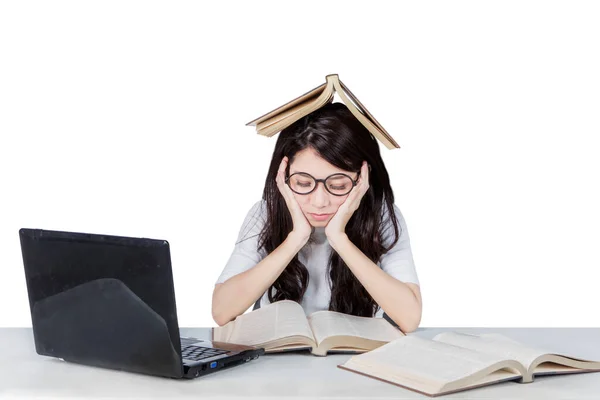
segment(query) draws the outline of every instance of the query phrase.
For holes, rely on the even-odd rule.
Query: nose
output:
[[[318,182],[316,187],[312,193],[312,203],[315,208],[322,208],[328,205],[329,201],[329,192],[326,190],[323,182]]]

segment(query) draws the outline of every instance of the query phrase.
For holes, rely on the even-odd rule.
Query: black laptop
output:
[[[75,363],[174,378],[193,378],[253,360],[264,354],[264,349],[188,338],[180,338],[176,308],[169,244],[164,240],[30,229],[19,230],[36,350],[39,355],[55,357]]]

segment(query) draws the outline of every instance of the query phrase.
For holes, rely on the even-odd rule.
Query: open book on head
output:
[[[600,371],[600,363],[571,357],[528,346],[500,334],[487,334],[475,335],[452,332],[444,332],[436,336],[431,340],[412,335],[398,339],[368,353],[351,357],[348,361],[338,367],[407,388],[433,397],[510,380],[526,383],[532,382],[535,376]]]
[[[342,101],[359,121],[379,140],[389,149],[398,148],[400,147],[389,134],[365,107],[339,79],[338,74],[331,74],[326,76],[326,83],[319,86],[262,116],[246,124],[246,126],[256,126],[257,133],[264,136],[271,137],[301,118],[333,101],[334,94],[337,92]]]
[[[382,318],[359,317],[331,311],[317,311],[307,317],[301,305],[296,302],[288,300],[284,300],[269,304],[258,309],[239,316],[223,326],[212,328],[212,341],[248,345],[264,348],[266,353],[310,349],[313,355],[325,356],[329,352],[345,352],[360,353],[371,350],[404,336],[403,332]]]

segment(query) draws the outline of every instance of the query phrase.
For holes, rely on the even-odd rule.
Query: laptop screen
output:
[[[80,363],[179,378],[183,374],[178,324],[168,241],[81,233],[26,229],[20,229],[20,237],[37,353]]]

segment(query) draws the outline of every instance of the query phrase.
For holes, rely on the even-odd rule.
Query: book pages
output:
[[[233,322],[234,326],[229,337],[228,342],[237,344],[254,345],[260,345],[281,338],[291,336],[305,336],[312,339],[313,337],[303,309],[298,303],[291,301],[286,300],[273,303],[249,313],[238,316]]]
[[[246,126],[255,126],[259,127],[260,124],[265,122],[271,119],[275,116],[278,116],[279,113],[283,113],[296,106],[303,103],[306,103],[318,97],[325,88],[327,83],[324,83],[283,105],[269,112],[254,120],[247,123]]]
[[[315,98],[304,103],[304,106],[299,105],[289,110],[283,111],[286,115],[283,119],[278,122],[271,124],[267,120],[261,124],[268,125],[261,129],[257,124],[258,133],[264,136],[272,136],[298,120],[323,106],[332,100],[334,95],[333,83],[328,80],[322,92]]]
[[[513,359],[519,361],[528,370],[534,360],[543,355],[548,354],[548,351],[527,346],[500,334],[473,335],[454,332],[444,332],[434,337],[432,340],[447,343],[466,348],[495,355],[507,359]]]
[[[372,373],[377,376],[383,373],[389,378],[408,380],[425,385],[431,385],[440,388],[449,383],[467,378],[497,364],[511,364],[516,367],[516,362],[506,363],[503,357],[482,353],[441,342],[433,341],[415,336],[405,336],[369,352],[351,358],[344,366],[352,367],[352,365],[360,366],[363,371],[367,369]],[[515,378],[521,376],[517,369],[509,371]]]
[[[354,336],[379,341],[389,342],[405,335],[383,318],[359,317],[331,311],[319,311],[312,314],[308,317],[308,321],[313,332],[317,345],[321,343],[327,338],[333,336]]]

